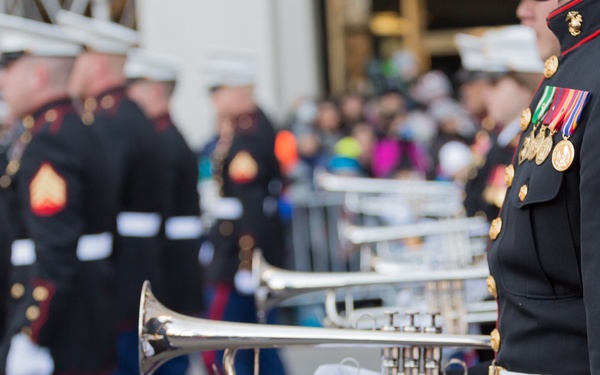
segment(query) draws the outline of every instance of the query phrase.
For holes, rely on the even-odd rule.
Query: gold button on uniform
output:
[[[226,236],[230,236],[232,233],[233,235],[234,228],[232,223],[228,221],[223,221],[219,226],[219,231],[221,235]]]
[[[16,160],[11,160],[8,164],[6,168],[6,171],[7,175],[12,176],[16,174],[20,168],[20,162]]]
[[[33,297],[36,301],[40,302],[45,301],[47,298],[48,300],[49,292],[47,288],[42,286],[39,286],[34,289],[33,293]]]
[[[97,106],[97,101],[93,98],[88,98],[84,103],[84,107],[85,111],[90,112],[92,112],[96,110]]]
[[[105,109],[110,109],[114,106],[115,102],[115,98],[113,96],[109,95],[105,96],[101,99],[101,107]]]
[[[557,57],[555,56],[550,56],[545,62],[544,76],[547,78],[551,78],[556,72],[558,69],[559,65],[559,61]]]
[[[14,299],[18,299],[22,297],[24,295],[25,289],[23,284],[19,283],[16,283],[12,285],[11,290],[11,295]]]
[[[497,298],[497,289],[495,279],[490,274],[486,280],[486,282],[488,290],[489,293],[492,297]]]
[[[526,108],[526,109],[522,111],[521,115],[520,126],[523,131],[525,131],[528,127],[531,121],[532,117],[532,113],[530,108]]]
[[[27,129],[31,129],[35,124],[35,120],[33,116],[26,116],[26,117],[22,119],[22,123],[26,130]]]
[[[494,329],[490,334],[491,344],[492,349],[497,353],[499,351],[501,343],[500,333],[499,333],[498,329]]]
[[[523,201],[525,200],[528,194],[528,187],[525,183],[524,185],[522,185],[519,191],[519,193],[518,195],[520,200]]]
[[[91,112],[84,112],[81,118],[83,123],[86,125],[90,125],[94,123],[95,119],[94,114]]]
[[[31,141],[32,137],[32,133],[30,131],[26,131],[22,133],[20,137],[21,142],[25,143],[23,144],[27,144]]]
[[[249,235],[245,235],[241,237],[239,241],[239,245],[242,250],[252,250],[254,246],[254,239]]]
[[[39,307],[33,305],[28,307],[25,314],[27,319],[31,321],[33,321],[39,318],[40,314],[40,310]]]
[[[498,237],[502,229],[502,219],[498,217],[492,221],[489,232],[490,239],[495,241]]]
[[[48,110],[45,114],[45,120],[48,122],[54,122],[58,117],[58,113],[56,110],[52,109],[50,110]]]
[[[511,164],[505,168],[505,182],[507,186],[507,187],[511,187],[512,183],[514,178],[515,172],[514,166]]]
[[[3,188],[7,188],[9,187],[11,183],[11,179],[9,176],[5,175],[4,174],[1,178],[0,176],[0,187]]]

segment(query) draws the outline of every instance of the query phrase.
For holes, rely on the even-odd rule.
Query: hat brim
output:
[[[13,63],[25,55],[26,55],[26,51],[15,51],[13,52],[2,52],[0,55],[0,68],[4,68]]]
[[[461,84],[478,81],[495,81],[498,77],[506,74],[506,72],[496,72],[476,71],[460,70],[454,74],[454,78],[457,83]]]

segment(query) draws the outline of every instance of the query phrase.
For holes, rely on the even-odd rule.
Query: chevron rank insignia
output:
[[[248,183],[252,181],[256,178],[258,171],[258,167],[257,163],[253,157],[246,151],[239,151],[235,156],[231,162],[229,166],[229,175],[232,181],[236,183]]]
[[[32,212],[39,216],[51,216],[61,211],[67,205],[67,184],[63,177],[58,174],[49,163],[43,163],[29,185],[30,195],[30,204]]]

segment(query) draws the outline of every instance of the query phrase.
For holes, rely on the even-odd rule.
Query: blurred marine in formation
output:
[[[177,73],[180,66],[179,61],[171,57],[151,51],[139,49],[129,51],[125,74],[129,81],[128,90],[129,97],[139,104],[148,118],[152,120],[162,141],[162,148],[160,152],[164,157],[166,164],[166,194],[164,225],[164,248],[162,264],[165,269],[167,298],[164,302],[170,309],[189,316],[200,316],[203,302],[200,269],[198,259],[199,243],[202,230],[200,219],[199,196],[197,188],[198,172],[196,158],[172,120],[169,113],[169,101],[176,87]],[[185,355],[161,367],[157,373],[172,374],[184,374],[189,364]]]
[[[119,374],[139,374],[137,354],[138,350],[137,328],[139,297],[143,280],[150,280],[159,297],[164,299],[164,277],[161,265],[163,258],[160,232],[165,200],[165,172],[161,153],[161,141],[154,125],[143,112],[126,94],[126,79],[123,72],[128,50],[137,43],[138,34],[133,30],[114,23],[85,17],[71,12],[62,11],[57,14],[58,23],[73,35],[81,39],[86,48],[77,58],[70,82],[70,94],[82,100],[82,121],[91,127],[95,134],[110,151],[108,164],[111,172],[105,177],[112,180],[116,188],[113,196],[117,208],[115,250],[114,258],[118,285],[117,294]]]
[[[108,166],[102,146],[91,133],[92,128],[83,124],[68,95],[67,85],[75,59],[82,47],[54,26],[0,13],[0,44],[3,68],[0,83],[12,118],[21,120],[25,130],[11,149],[8,162],[0,178],[1,193],[11,197],[1,202],[10,206],[11,241],[10,296],[7,327],[0,349],[0,373],[12,374],[91,373],[96,374],[107,373],[113,368],[116,358],[116,344],[114,310],[114,274],[109,258],[112,253],[112,230],[114,217]]]
[[[483,215],[490,221],[496,217],[504,199],[506,191],[505,171],[514,154],[520,131],[520,113],[523,106],[529,103],[537,86],[542,78],[543,64],[536,47],[536,39],[534,31],[524,26],[512,26],[501,30],[488,31],[481,37],[462,35],[458,40],[462,53],[462,57],[468,68],[488,74],[491,84],[486,93],[484,100],[488,115],[495,125],[489,133],[489,148],[477,165],[471,170],[466,187],[465,207],[468,215]]]
[[[282,186],[279,164],[275,156],[275,132],[270,122],[254,101],[253,94],[256,70],[253,58],[240,51],[216,51],[206,62],[207,79],[211,90],[211,96],[219,124],[219,135],[212,158],[213,177],[218,186],[220,197],[214,210],[216,221],[209,236],[214,246],[212,257],[206,257],[207,297],[209,301],[207,314],[209,319],[243,322],[256,322],[256,312],[251,279],[252,253],[259,248],[268,262],[281,267],[284,259],[282,232],[278,209],[278,200]],[[261,374],[284,374],[284,369],[275,349],[261,350],[260,359]],[[235,366],[237,374],[253,374],[253,350],[244,350],[237,355]],[[220,364],[222,353],[217,356],[204,352],[204,359],[209,372],[213,363]]]

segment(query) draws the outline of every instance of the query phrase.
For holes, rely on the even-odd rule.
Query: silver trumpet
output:
[[[139,337],[139,354],[141,374],[149,375],[170,359],[190,353],[199,351],[227,349],[223,361],[227,374],[234,374],[233,367],[235,352],[239,349],[255,349],[294,346],[406,348],[407,358],[411,358],[410,366],[415,365],[414,358],[420,352],[431,352],[432,347],[438,349],[445,347],[487,349],[491,347],[489,336],[428,334],[395,331],[363,331],[236,323],[207,320],[185,316],[169,310],[159,302],[151,292],[150,285],[147,280],[143,287],[141,296],[138,331]]]
[[[278,268],[267,263],[260,251],[255,250],[253,254],[253,279],[255,287],[255,297],[258,319],[263,320],[269,310],[285,299],[310,292],[332,289],[391,284],[392,285],[420,282],[451,281],[455,280],[460,281],[472,279],[486,279],[489,275],[488,265],[468,268],[412,271],[394,275],[390,275],[373,272],[356,272],[334,273],[303,272],[291,271]]]

